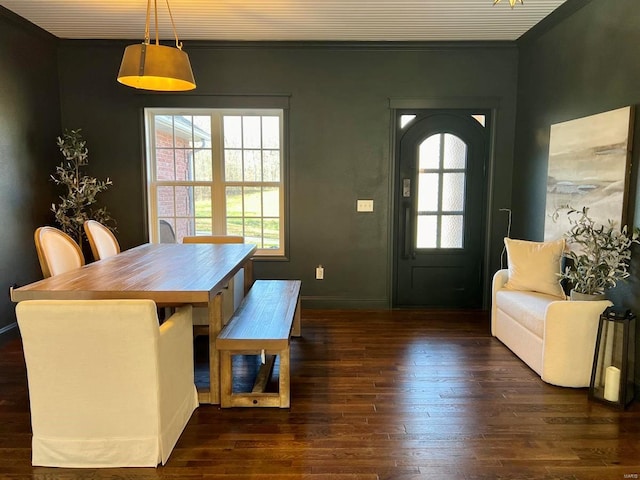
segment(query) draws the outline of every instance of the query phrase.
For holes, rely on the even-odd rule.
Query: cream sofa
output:
[[[568,301],[552,295],[530,291],[514,290],[503,288],[509,279],[509,270],[505,269],[497,272],[493,277],[491,323],[492,334],[510,349],[546,382],[555,385],[567,387],[589,387],[597,331],[600,315],[611,302],[607,301]]]

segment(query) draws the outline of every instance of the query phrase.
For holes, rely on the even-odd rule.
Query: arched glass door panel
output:
[[[467,169],[467,144],[455,135],[448,133],[437,133],[426,138],[418,147],[418,173],[415,242],[416,249],[457,249],[464,248],[465,192]]]

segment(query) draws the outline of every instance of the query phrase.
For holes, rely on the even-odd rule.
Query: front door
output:
[[[397,307],[425,306],[432,307],[479,308],[482,304],[482,261],[484,249],[486,176],[485,171],[488,155],[488,138],[489,112],[453,110],[397,111],[396,153],[399,160],[395,187],[396,195],[394,253],[394,283],[393,304]]]

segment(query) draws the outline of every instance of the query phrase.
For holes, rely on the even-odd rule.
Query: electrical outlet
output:
[[[316,268],[315,273],[315,278],[318,280],[323,280],[324,278],[324,269],[322,265],[318,265]]]
[[[372,200],[357,200],[357,212],[373,212],[374,210],[374,201]]]

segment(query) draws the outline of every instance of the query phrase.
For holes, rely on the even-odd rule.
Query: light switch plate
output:
[[[372,200],[357,200],[357,212],[373,212],[374,210],[374,201]]]

